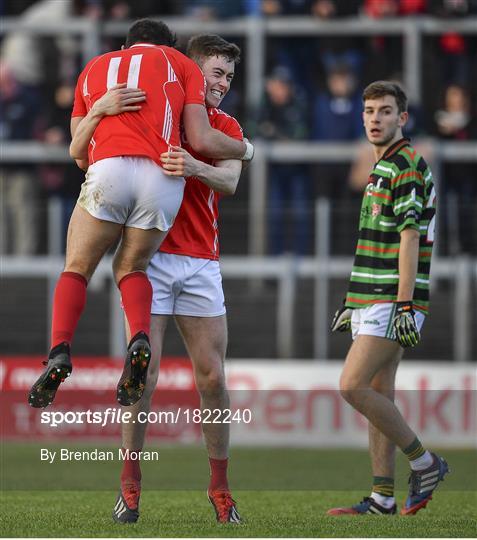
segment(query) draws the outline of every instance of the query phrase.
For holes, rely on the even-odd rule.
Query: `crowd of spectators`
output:
[[[239,67],[234,88],[224,101],[223,108],[238,117],[250,136],[272,141],[323,141],[359,142],[363,135],[361,116],[361,91],[366,84],[380,78],[403,79],[403,38],[399,36],[325,36],[268,37],[266,45],[266,73],[262,103],[254,110],[246,109],[244,67]],[[145,16],[188,16],[203,21],[247,16],[264,18],[306,16],[317,21],[358,17],[374,20],[392,17],[429,16],[444,19],[477,15],[477,0],[234,0],[134,0],[2,0],[0,4],[0,13],[36,23],[82,16],[97,24],[111,20],[126,21]],[[0,37],[0,140],[37,140],[53,145],[66,145],[69,139],[69,117],[73,99],[75,81],[84,61],[79,37],[68,34],[45,36],[13,31]],[[477,102],[477,32],[463,35],[451,31],[424,37],[422,52],[422,85],[424,98],[419,106],[413,103],[406,134],[415,137],[425,135],[444,140],[477,140],[476,106]],[[293,251],[301,255],[312,253],[313,201],[321,195],[336,201],[359,200],[364,168],[359,163],[311,164],[270,164],[268,190],[268,249],[271,254]],[[0,186],[2,198],[0,253],[30,254],[46,249],[41,232],[40,202],[54,196],[62,202],[64,229],[84,175],[73,165],[40,165],[4,164],[1,171]],[[477,167],[475,163],[444,163],[441,172],[441,202],[444,216],[442,232],[451,255],[462,252],[477,254],[477,224],[474,210],[477,204]],[[105,51],[120,47],[121,40],[104,37],[101,46]],[[362,164],[368,164],[369,156],[363,146]],[[283,233],[283,223],[289,224],[290,234]],[[237,43],[246,47],[243,37],[237,36]]]

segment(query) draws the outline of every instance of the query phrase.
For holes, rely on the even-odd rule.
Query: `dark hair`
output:
[[[400,85],[394,82],[386,81],[375,81],[367,86],[364,91],[362,97],[364,102],[367,100],[381,98],[385,96],[390,95],[394,97],[396,101],[399,113],[407,111],[407,97]]]
[[[186,55],[200,64],[204,59],[214,56],[223,56],[230,62],[239,63],[241,51],[239,47],[234,43],[228,42],[218,35],[212,34],[202,34],[191,37],[188,42]]]
[[[171,31],[167,25],[161,21],[157,21],[150,19],[140,19],[131,25],[126,38],[126,47],[130,47],[136,43],[148,43],[156,45],[164,45],[174,47],[176,43],[176,36]]]

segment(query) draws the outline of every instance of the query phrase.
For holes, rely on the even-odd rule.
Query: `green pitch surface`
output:
[[[473,537],[477,534],[476,517],[476,496],[465,492],[444,492],[437,494],[427,509],[412,517],[388,516],[329,517],[324,514],[330,506],[354,503],[362,496],[362,492],[333,492],[311,491],[265,492],[236,491],[234,495],[244,520],[242,525],[218,525],[204,492],[143,491],[139,523],[127,525],[114,524],[110,516],[116,497],[116,492],[57,491],[53,492],[9,492],[2,497],[2,536],[15,537],[243,537]]]
[[[441,451],[451,465],[452,472],[436,492],[427,509],[411,517],[389,516],[328,517],[325,511],[331,507],[354,504],[369,493],[369,462],[366,452],[349,450],[275,449],[234,449],[231,458],[231,484],[244,525],[218,525],[205,493],[208,473],[206,456],[203,448],[162,448],[160,462],[143,463],[143,489],[139,523],[131,525],[119,525],[112,522],[111,513],[118,493],[120,464],[116,462],[80,464],[57,463],[50,465],[39,462],[39,445],[7,445],[2,446],[2,491],[0,505],[0,533],[2,537],[426,537],[477,537],[477,508],[476,481],[477,455],[475,451]],[[397,473],[398,503],[404,500],[407,474],[405,461],[399,458]],[[75,444],[75,450],[89,448]]]

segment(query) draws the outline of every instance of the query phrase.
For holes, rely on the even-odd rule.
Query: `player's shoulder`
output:
[[[106,55],[102,54],[101,55],[97,55],[90,59],[83,68],[82,73],[88,72],[91,68],[94,65]]]
[[[181,64],[189,66],[194,66],[199,69],[196,63],[180,51],[174,48],[165,45],[161,45],[156,48],[169,59]]]
[[[410,144],[406,145],[396,154],[396,165],[401,171],[407,170],[416,171],[422,174],[428,169],[427,163],[422,155]]]
[[[110,59],[123,53],[123,50],[113,50],[115,51],[106,52],[95,56],[89,60],[83,69],[83,73],[89,72],[93,66],[97,65],[102,65]]]
[[[230,115],[224,111],[218,108],[208,108],[209,119],[211,123],[214,127],[219,126],[237,126],[242,132],[242,127],[236,118]]]

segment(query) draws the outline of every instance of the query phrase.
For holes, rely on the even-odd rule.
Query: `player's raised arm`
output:
[[[202,105],[196,104],[188,104],[184,106],[183,117],[183,122],[188,142],[194,150],[204,156],[219,159],[236,159],[248,161],[252,159],[253,155],[253,146],[249,143],[232,138],[217,130],[211,127],[206,110]]]

